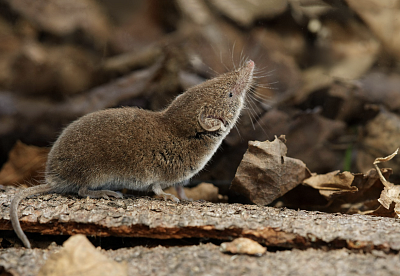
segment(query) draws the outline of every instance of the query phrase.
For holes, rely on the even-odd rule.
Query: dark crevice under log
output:
[[[319,212],[299,211],[252,205],[232,204],[218,204],[206,202],[185,202],[177,203],[144,197],[129,197],[111,200],[82,198],[72,195],[66,195],[49,194],[41,196],[34,196],[21,202],[19,210],[21,225],[25,232],[37,232],[46,235],[72,235],[80,233],[90,236],[144,237],[158,239],[203,238],[227,240],[237,237],[247,237],[269,246],[304,249],[309,247],[340,248],[358,249],[368,252],[375,250],[382,250],[386,252],[398,252],[400,248],[400,219],[358,215],[331,214]],[[0,230],[13,230],[9,219],[9,208],[11,200],[17,190],[12,187],[0,195]]]

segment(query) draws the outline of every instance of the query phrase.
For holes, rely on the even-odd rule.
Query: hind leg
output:
[[[180,183],[176,186],[175,187],[176,193],[177,191],[178,196],[181,200],[185,200],[192,201],[192,199],[190,199],[186,196],[185,192],[184,187],[185,186],[189,184],[189,180],[186,180],[181,183]]]
[[[86,188],[88,187],[81,187],[78,192],[78,195],[82,197],[98,198],[102,198],[109,199],[109,196],[117,198],[123,198],[122,194],[121,193],[109,190],[90,190]]]
[[[153,184],[152,187],[152,189],[155,194],[164,198],[164,200],[168,200],[169,199],[177,203],[179,202],[179,199],[173,195],[171,194],[165,193],[162,189],[160,185],[161,184]]]

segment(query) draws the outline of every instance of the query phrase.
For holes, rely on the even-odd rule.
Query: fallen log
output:
[[[131,197],[127,196],[123,199],[115,199],[111,200],[82,198],[72,195],[65,196],[56,194],[49,194],[41,196],[34,196],[22,201],[19,208],[21,225],[24,231],[41,233],[45,235],[73,235],[78,233],[93,236],[143,237],[159,239],[208,238],[227,240],[237,237],[246,237],[257,241],[266,245],[287,248],[298,248],[321,247],[358,249],[368,252],[375,250],[382,250],[386,252],[398,252],[400,248],[400,220],[396,219],[361,215],[328,214],[320,212],[300,211],[251,205],[202,202],[202,201],[191,202],[185,201],[176,203],[145,197]],[[11,200],[18,188],[7,188],[6,192],[0,193],[0,230],[13,230],[9,218],[9,208]]]

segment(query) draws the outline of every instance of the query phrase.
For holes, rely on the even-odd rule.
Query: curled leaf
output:
[[[387,209],[389,209],[392,203],[396,203],[395,204],[394,210],[398,217],[400,217],[400,185],[395,185],[392,183],[386,180],[384,176],[382,174],[377,164],[389,161],[390,160],[395,156],[396,156],[398,152],[398,148],[395,152],[390,155],[386,157],[382,157],[376,158],[373,164],[378,172],[381,181],[384,186],[384,189],[381,194],[379,199],[378,200],[381,204],[381,205]]]
[[[303,183],[314,188],[319,190],[320,194],[329,199],[335,195],[358,192],[358,188],[352,185],[355,176],[351,173],[346,171],[342,173],[338,171],[334,171],[326,174],[314,175],[304,180]]]

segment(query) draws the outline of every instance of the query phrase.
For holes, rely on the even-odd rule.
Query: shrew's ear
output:
[[[204,110],[202,110],[198,117],[198,119],[199,123],[204,130],[212,132],[220,129],[225,130],[225,127],[223,123],[220,119],[216,118],[210,114],[209,114]]]

